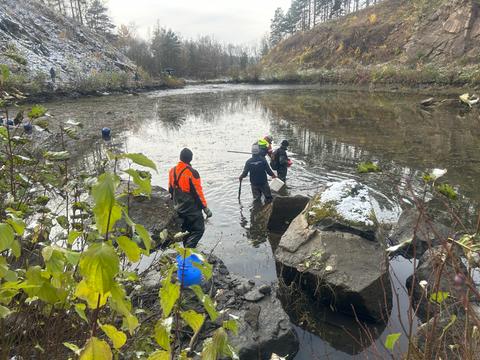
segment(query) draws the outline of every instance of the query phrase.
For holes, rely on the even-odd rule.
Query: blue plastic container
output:
[[[23,127],[25,132],[30,133],[32,131],[33,127],[31,123],[29,122],[28,122],[24,124]]]
[[[202,260],[196,255],[194,254],[184,259],[179,254],[176,259],[178,267],[177,276],[179,282],[182,283],[183,279],[183,286],[188,287],[194,285],[200,285],[202,281],[202,273],[198,268],[193,265],[194,262],[201,264]]]
[[[14,121],[12,120],[8,120],[7,123],[9,126],[14,126]]]
[[[105,139],[110,139],[111,135],[111,129],[107,127],[103,127],[101,132],[102,134],[102,138]]]

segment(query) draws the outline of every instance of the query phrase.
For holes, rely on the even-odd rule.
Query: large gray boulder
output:
[[[365,186],[353,181],[346,181],[341,183],[332,184],[310,201],[305,210],[293,221],[281,240],[275,254],[279,273],[287,284],[294,281],[299,283],[303,290],[319,301],[341,312],[366,320],[379,322],[386,321],[391,305],[391,288],[388,270],[388,262],[380,229],[371,195]]]
[[[446,241],[450,237],[454,235],[454,231],[448,227],[436,221],[431,220],[428,214],[424,214],[415,208],[411,208],[405,210],[401,215],[398,222],[394,228],[390,240],[395,244],[399,245],[404,255],[413,257],[414,247],[417,258],[423,255],[427,250],[437,246]]]
[[[283,356],[293,356],[298,350],[299,345],[297,337],[289,319],[276,295],[276,289],[272,289],[272,293],[262,294],[261,288],[257,288],[244,295],[244,301],[239,310],[231,310],[231,314],[239,318],[239,331],[237,336],[231,336],[231,344],[237,349],[240,359],[250,360],[255,359],[269,359],[273,353]]]

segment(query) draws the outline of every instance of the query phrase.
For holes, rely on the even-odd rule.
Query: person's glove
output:
[[[240,183],[241,182],[243,181],[243,177],[241,175],[239,178]]]
[[[203,209],[204,212],[208,219],[209,218],[213,216],[213,215],[210,209],[208,207]]]

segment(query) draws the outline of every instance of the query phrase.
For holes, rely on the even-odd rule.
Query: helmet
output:
[[[271,135],[267,135],[264,137],[264,141],[265,139],[270,145],[273,141],[273,137]]]
[[[289,144],[288,140],[284,140],[281,142],[281,146],[286,147],[290,146],[289,145]]]

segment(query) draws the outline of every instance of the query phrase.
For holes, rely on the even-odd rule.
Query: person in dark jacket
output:
[[[56,72],[53,66],[52,68],[51,66],[50,70],[50,74],[52,83],[55,83],[56,81]]]
[[[274,178],[276,177],[265,158],[260,152],[258,147],[254,146],[252,148],[252,156],[246,163],[243,171],[239,178],[240,182],[250,173],[250,180],[252,192],[255,201],[260,201],[263,193],[266,203],[271,202],[273,199],[267,178],[267,174]]]
[[[275,166],[277,171],[278,177],[281,180],[286,184],[286,180],[288,169],[290,165],[290,159],[288,158],[287,151],[289,144],[290,143],[286,140],[282,140],[280,148],[279,148],[275,151],[273,156],[276,166]]]
[[[171,194],[176,212],[183,221],[182,227],[182,231],[188,231],[189,233],[184,240],[184,246],[190,248],[195,248],[203,235],[205,230],[204,220],[202,210],[206,214],[207,218],[211,217],[212,213],[209,209],[203,191],[199,173],[194,169],[190,165],[193,158],[193,152],[185,147],[180,154],[180,162],[170,170],[169,177],[169,193]]]

